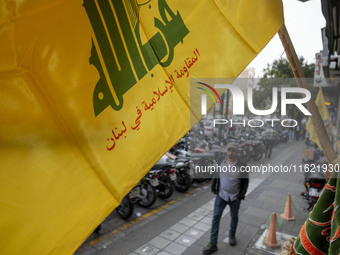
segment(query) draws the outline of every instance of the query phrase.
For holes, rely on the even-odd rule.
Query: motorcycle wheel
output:
[[[185,171],[187,170],[182,170],[184,171],[177,171],[176,173],[177,177],[175,183],[175,187],[177,191],[181,192],[185,192],[191,187],[192,181],[189,174]]]
[[[99,234],[100,231],[102,227],[102,224],[101,224],[93,231],[97,234]]]
[[[318,199],[316,199],[313,197],[309,196],[309,201],[308,202],[309,204],[309,208],[308,208],[310,211],[313,210],[314,207]]]
[[[124,197],[124,198],[120,204],[116,209],[117,212],[120,217],[125,220],[129,218],[133,214],[134,206],[130,199],[129,195],[128,195]]]
[[[158,188],[158,197],[162,198],[160,199],[165,199],[169,198],[173,194],[174,188],[174,186],[172,182],[170,181],[164,181],[160,180],[160,185],[156,188]]]
[[[256,161],[261,159],[263,155],[263,154],[262,150],[254,150],[252,154],[252,159],[254,159]]]
[[[244,148],[240,150],[240,156],[244,162],[249,162],[250,160],[250,156],[246,149],[244,149]]]
[[[157,198],[157,193],[155,189],[149,182],[145,182],[140,185],[140,198],[137,203],[142,207],[146,208],[149,207],[154,204]]]
[[[201,183],[205,182],[209,180],[208,178],[196,178],[193,180],[197,183]]]

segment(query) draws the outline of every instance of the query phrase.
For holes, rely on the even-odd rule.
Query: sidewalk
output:
[[[212,254],[231,254],[235,255],[242,254],[280,254],[282,248],[283,242],[291,236],[297,236],[308,215],[307,206],[307,201],[299,194],[304,191],[303,182],[303,173],[288,174],[284,173],[278,174],[274,174],[265,174],[264,179],[258,178],[250,180],[251,184],[246,199],[242,202],[239,215],[239,221],[236,238],[238,242],[237,246],[231,247],[228,243],[228,233],[230,220],[229,213],[222,219],[220,226],[219,241],[218,246],[219,250]],[[305,147],[302,141],[298,142],[289,141],[291,145],[285,149],[290,151],[280,153],[284,157],[276,157],[280,148],[276,148],[273,152],[273,158],[269,163],[273,165],[288,165],[292,164],[301,165],[302,149]],[[268,248],[261,243],[263,239],[259,241],[260,237],[268,228],[273,211],[277,216],[277,224],[276,228],[277,234],[277,240],[281,241],[281,247],[277,249]],[[187,250],[183,254],[187,255],[202,254],[203,247],[209,243],[210,232],[208,231]],[[294,221],[283,221],[280,216],[284,211],[288,193],[291,193],[292,209],[292,213],[296,220]],[[258,185],[257,186],[257,182],[262,182]],[[255,189],[251,188],[256,185]]]
[[[163,255],[177,255],[181,254],[188,255],[202,254],[203,247],[209,243],[210,231],[213,209],[214,197],[210,191],[210,187],[206,185],[195,189],[179,200],[154,211],[137,221],[128,223],[120,229],[116,229],[109,235],[103,236],[84,245],[76,254],[83,255],[112,255],[152,255],[156,254]],[[265,247],[259,239],[268,227],[272,213],[277,212],[277,231],[286,235],[282,237],[297,236],[303,223],[307,217],[307,201],[299,195],[304,190],[302,173],[287,174],[282,172],[273,174],[251,174],[249,187],[246,199],[242,201],[239,216],[239,222],[236,236],[238,243],[236,247],[231,247],[227,242],[229,222],[229,209],[225,210],[220,226],[218,251],[213,254],[279,254],[282,248],[273,250]],[[301,165],[302,151],[305,147],[303,142],[290,141],[274,148],[271,159],[261,159],[256,165],[264,164],[277,165]],[[288,192],[292,198],[292,212],[297,221],[288,222],[281,220],[280,215],[284,211]],[[282,235],[277,233],[278,241]]]

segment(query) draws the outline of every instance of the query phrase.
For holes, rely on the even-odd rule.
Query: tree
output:
[[[288,87],[297,87],[292,70],[291,69],[288,60],[284,58],[277,59],[279,60],[274,60],[272,64],[268,64],[264,71],[263,77],[259,80],[257,89],[253,93],[253,103],[255,108],[260,110],[269,109],[272,104],[272,91],[273,87],[278,87],[280,91],[281,86]],[[312,86],[314,71],[314,64],[308,64],[303,57],[300,57],[299,60],[305,74],[305,76],[308,80],[310,84],[309,91],[313,94],[311,95],[316,95],[317,89]],[[304,116],[302,112],[293,105],[287,105],[287,117],[296,120],[300,122]],[[278,106],[275,114],[280,117],[281,101],[280,92],[278,92]],[[301,94],[289,94],[290,98],[301,98]]]

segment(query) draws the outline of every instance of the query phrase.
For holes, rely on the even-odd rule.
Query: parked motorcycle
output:
[[[156,188],[159,184],[159,174],[156,172],[148,172],[144,178],[140,181],[138,185],[140,190],[140,196],[137,202],[138,205],[145,208],[152,206],[155,202],[157,198],[157,193]]]
[[[244,162],[249,162],[251,158],[251,154],[253,150],[250,142],[246,142],[241,140],[238,144],[239,144],[239,153],[240,159],[241,157]]]
[[[265,151],[265,147],[263,141],[258,139],[251,141],[252,145],[252,149],[251,158],[256,161],[260,160],[262,157]]]
[[[287,130],[283,130],[283,131],[279,133],[280,138],[281,142],[285,143],[288,142],[289,138],[289,131]]]
[[[176,190],[180,192],[185,192],[190,188],[192,184],[192,180],[190,174],[190,159],[188,158],[180,158],[176,157],[174,164],[174,166],[176,169],[176,179],[174,183],[175,187]]]
[[[126,220],[132,216],[134,209],[134,205],[140,198],[140,190],[138,185],[137,185],[124,197],[120,204],[116,209],[117,214],[123,219]],[[102,224],[99,224],[95,230],[94,231],[95,234],[96,232],[98,235],[102,228]]]
[[[308,201],[309,206],[308,209],[309,210],[313,209],[314,206],[320,196],[321,193],[323,189],[327,182],[324,174],[322,173],[309,173],[305,175],[305,183],[307,190],[307,196],[306,198]]]
[[[304,174],[304,178],[305,192],[302,193],[308,201],[308,206],[309,204],[308,210],[312,209],[320,196],[323,189],[327,182],[324,172],[320,168],[320,151],[315,144],[311,143],[310,141],[306,141],[307,148],[313,147],[313,149],[306,150],[303,157],[302,162],[305,171]]]
[[[94,231],[94,233],[99,234],[100,231],[102,227],[102,224],[101,224],[98,226],[97,227]]]
[[[191,166],[190,173],[191,176],[195,182],[200,183],[208,180],[212,178],[211,174],[210,173],[206,171],[208,167],[212,166],[216,166],[216,162],[214,158],[214,154],[211,152],[205,152],[203,153],[191,153],[190,156],[190,162]],[[197,169],[198,171],[195,170]]]
[[[120,217],[126,220],[132,216],[134,209],[134,205],[140,198],[140,190],[138,185],[137,185],[124,197],[120,204],[116,209],[117,212]]]
[[[176,170],[173,166],[173,163],[167,161],[167,156],[163,156],[162,159],[155,164],[150,171],[152,173],[158,173],[159,177],[159,179],[158,177],[159,182],[158,186],[155,187],[159,198],[166,199],[168,198],[173,194],[174,190],[174,182],[176,179]]]
[[[192,180],[190,174],[190,153],[188,152],[188,148],[187,143],[183,143],[182,138],[176,145],[172,147],[166,155],[168,157],[168,161],[173,163],[173,166],[176,170],[176,180],[174,181],[175,189],[180,192],[185,192],[190,188],[192,184]]]

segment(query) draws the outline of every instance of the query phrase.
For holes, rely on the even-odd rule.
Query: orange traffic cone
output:
[[[276,214],[274,211],[271,218],[271,223],[269,229],[267,237],[265,239],[264,243],[267,247],[274,248],[278,248],[280,247],[280,243],[276,238]]]
[[[295,221],[295,217],[293,215],[292,217],[291,201],[291,194],[288,194],[287,200],[286,202],[284,214],[282,214],[280,215],[282,219],[289,221]]]

